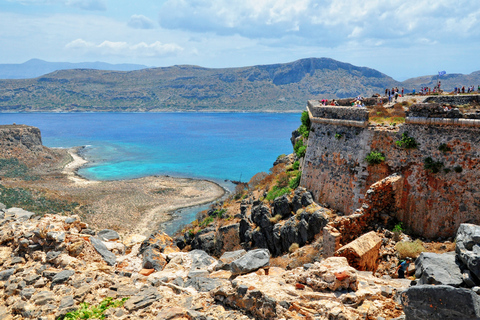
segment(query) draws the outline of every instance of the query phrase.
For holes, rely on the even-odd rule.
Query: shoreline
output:
[[[182,192],[187,193],[179,199],[172,197],[167,194],[159,198],[157,204],[153,204],[150,208],[142,210],[135,224],[128,226],[124,232],[125,236],[131,234],[141,234],[148,236],[154,231],[159,230],[163,226],[174,221],[176,217],[181,217],[177,213],[189,208],[198,207],[214,203],[227,196],[231,192],[226,188],[216,182],[204,179],[189,178],[155,175],[131,179],[101,181],[88,179],[78,174],[78,170],[89,162],[80,155],[80,151],[85,147],[83,146],[66,149],[72,160],[72,161],[65,165],[62,171],[77,190],[86,188],[86,193],[92,188],[98,188],[105,192],[103,189],[110,190],[111,193],[115,193],[117,188],[121,185],[126,188],[133,184],[135,188],[141,187],[145,189],[161,186],[170,192]],[[194,188],[199,188],[204,192],[200,192]],[[187,225],[190,221],[184,223]],[[145,234],[147,230],[149,234]]]

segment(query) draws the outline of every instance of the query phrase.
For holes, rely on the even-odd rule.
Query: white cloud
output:
[[[142,15],[132,15],[128,23],[128,26],[137,29],[151,29],[155,28],[155,24],[153,21],[146,17]]]
[[[250,38],[280,39],[286,36],[302,37],[307,43],[318,45],[341,45],[352,39],[360,41],[373,40],[385,40],[389,43],[402,39],[407,40],[420,37],[427,39],[432,43],[443,38],[445,34],[452,35],[456,33],[463,37],[479,37],[480,21],[480,7],[472,5],[471,1],[461,0],[454,2],[447,0],[394,0],[390,1],[376,0],[353,1],[349,0],[245,0],[241,1],[223,0],[166,0],[159,13],[159,22],[162,28],[188,30],[189,32],[204,33],[208,32],[224,35],[238,34]],[[448,37],[454,42],[455,37]]]
[[[82,50],[89,53],[104,55],[112,55],[129,57],[133,56],[140,57],[154,57],[159,56],[174,55],[183,51],[183,48],[176,44],[172,43],[168,43],[164,44],[158,41],[149,44],[142,42],[135,44],[129,44],[125,42],[102,41],[104,42],[97,44],[80,39],[77,39],[65,45],[65,49],[76,50]]]

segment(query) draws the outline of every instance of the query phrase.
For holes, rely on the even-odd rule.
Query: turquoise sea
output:
[[[0,124],[26,124],[41,128],[43,144],[49,147],[63,147],[86,146],[83,156],[91,162],[79,170],[79,174],[89,179],[102,180],[128,179],[152,175],[164,175],[208,179],[216,182],[227,188],[233,187],[224,180],[236,180],[247,181],[257,172],[269,170],[278,155],[292,153],[292,147],[290,141],[291,132],[300,125],[300,114],[284,113],[0,113]],[[192,208],[193,215],[202,208]],[[188,213],[182,212],[177,216],[184,216]],[[184,217],[190,222],[192,217]]]

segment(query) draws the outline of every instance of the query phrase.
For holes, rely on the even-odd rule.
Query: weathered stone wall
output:
[[[394,209],[396,217],[414,232],[428,237],[453,236],[461,222],[480,223],[480,127],[459,124],[442,126],[442,122],[426,124],[417,124],[414,117],[411,121],[395,129],[373,126],[363,127],[317,123],[313,121],[304,163],[301,185],[311,191],[318,203],[325,204],[346,214],[351,214],[362,205],[365,194],[372,184],[394,173],[398,173],[405,177],[401,197]],[[396,146],[395,141],[400,140],[405,131],[419,143],[419,148],[409,150]],[[378,165],[369,165],[365,160],[366,155],[373,150],[381,151],[386,157],[386,161]],[[423,168],[427,157],[444,164],[437,174]],[[449,148],[445,151],[438,150],[442,144]],[[468,120],[476,122],[480,120]]]
[[[425,99],[424,102],[429,103],[451,104],[456,105],[476,104],[480,104],[480,95],[460,95],[456,96],[446,95],[439,95],[437,96],[431,96]]]

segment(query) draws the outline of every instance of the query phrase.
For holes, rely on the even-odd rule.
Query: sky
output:
[[[425,75],[434,75],[441,71],[467,74],[480,70],[478,55],[480,47],[480,6],[475,1],[455,0],[255,0],[0,0],[0,63],[22,63],[33,58],[54,62],[87,62],[132,63],[158,67],[186,64],[212,68],[235,67],[291,62],[302,58],[325,57],[377,70],[399,80]]]

